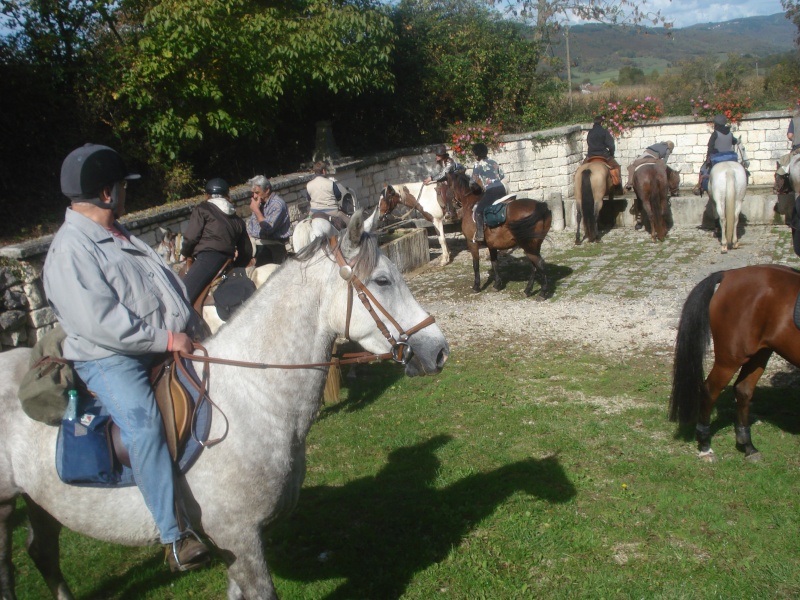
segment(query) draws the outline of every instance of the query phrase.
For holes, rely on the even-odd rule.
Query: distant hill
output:
[[[672,29],[670,38],[664,28],[645,28],[637,29],[601,24],[588,24],[571,27],[569,31],[570,54],[574,70],[583,73],[598,73],[609,70],[616,71],[623,65],[637,66],[646,71],[666,68],[681,60],[708,55],[724,55],[732,53],[759,58],[789,52],[795,49],[794,40],[798,32],[796,26],[786,19],[783,12],[772,15],[744,18],[718,23],[699,24],[683,28]],[[563,58],[567,55],[563,36],[556,40],[552,50],[555,55]]]

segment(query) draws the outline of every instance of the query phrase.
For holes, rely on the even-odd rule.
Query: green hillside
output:
[[[647,73],[656,70],[660,72],[681,60],[702,56],[734,53],[756,59],[793,51],[797,29],[781,12],[774,15],[737,19],[721,23],[699,24],[684,28],[671,30],[670,36],[664,28],[630,28],[600,24],[589,24],[570,27],[569,38],[573,81],[582,81],[587,78],[596,84],[615,77],[621,66],[635,66]],[[566,50],[564,35],[552,40],[554,54],[565,60]]]

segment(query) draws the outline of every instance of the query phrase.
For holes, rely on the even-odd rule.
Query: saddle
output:
[[[601,156],[588,156],[584,162],[586,164],[597,162],[602,162],[609,170],[611,178],[612,186],[617,187],[621,185],[621,170],[612,166],[608,161],[607,157]]]
[[[332,224],[337,230],[343,230],[347,228],[347,224],[345,220],[335,215],[331,215],[321,211],[311,211],[311,219],[317,218],[321,218],[326,220]]]
[[[155,365],[151,371],[151,382],[158,407],[162,417],[167,444],[173,462],[177,461],[180,452],[184,446],[191,432],[191,419],[193,404],[191,396],[179,379],[173,358],[170,354],[165,360]],[[121,464],[125,466],[131,466],[129,453],[122,442],[120,429],[116,423],[112,423],[110,432],[114,453]]]

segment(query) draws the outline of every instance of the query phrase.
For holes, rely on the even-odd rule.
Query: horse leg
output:
[[[438,219],[434,218],[434,226],[438,233],[440,245],[442,253],[440,260],[440,264],[444,266],[450,263],[450,255],[445,236],[444,229],[443,218]]]
[[[259,531],[255,531],[251,534],[244,534],[240,529],[235,540],[231,540],[230,547],[223,543],[220,547],[227,547],[232,549],[223,551],[223,555],[228,563],[228,581],[227,594],[228,600],[238,600],[253,599],[274,600],[278,598],[263,551],[263,545]]]
[[[716,361],[702,388],[701,404],[696,429],[696,439],[698,443],[698,458],[706,462],[716,462],[716,456],[711,447],[710,418],[713,407],[720,394],[738,368],[722,367]]]
[[[772,354],[772,350],[764,348],[752,357],[742,368],[734,387],[737,409],[736,430],[736,443],[744,450],[746,459],[754,462],[760,460],[762,456],[752,443],[749,422],[749,406],[757,383],[764,371],[768,361]]]
[[[550,293],[545,268],[546,266],[544,258],[537,254],[530,253],[526,251],[526,255],[531,262],[532,270],[525,291],[526,297],[530,297],[534,283],[536,278],[537,272],[541,274],[542,284],[540,291],[536,299],[538,301],[542,301],[548,298]]]
[[[489,251],[492,268],[494,275],[494,282],[493,287],[497,290],[501,290],[503,287],[503,283],[499,273],[498,254],[498,250],[494,248],[490,248]]]
[[[29,532],[27,542],[27,551],[39,571],[43,577],[54,598],[58,600],[73,600],[73,596],[69,590],[60,568],[59,535],[62,527],[60,523],[47,512],[27,496],[25,496],[29,520]]]
[[[16,498],[11,499],[0,503],[0,597],[3,600],[16,600],[14,576],[14,569],[12,561],[12,530],[11,517],[14,513]]]
[[[468,241],[467,244],[469,250],[472,255],[472,259],[474,275],[474,281],[472,289],[475,292],[480,292],[480,270],[479,248],[476,242]]]

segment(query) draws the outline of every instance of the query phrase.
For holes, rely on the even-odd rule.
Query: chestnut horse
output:
[[[576,232],[575,245],[581,244],[583,239],[581,235],[581,223],[583,219],[585,238],[591,242],[599,242],[598,217],[603,205],[603,197],[608,195],[609,201],[613,200],[613,186],[610,173],[610,169],[601,156],[597,159],[580,165],[577,170],[574,177],[574,187],[576,214]]]
[[[518,199],[507,202],[505,223],[495,227],[485,227],[484,243],[489,250],[494,277],[494,288],[499,290],[503,287],[498,264],[498,250],[510,249],[519,246],[532,264],[532,271],[525,290],[526,297],[531,295],[537,272],[541,273],[542,286],[537,300],[544,300],[549,296],[550,292],[545,269],[545,261],[540,253],[541,246],[551,226],[552,215],[546,203],[530,199]],[[473,259],[474,281],[472,289],[476,292],[480,292],[479,243],[474,241],[476,226],[472,209],[481,198],[483,190],[463,173],[452,173],[447,176],[449,186],[453,192],[455,200],[462,205],[462,231]]]
[[[757,383],[764,371],[770,357],[775,352],[794,365],[800,367],[800,331],[794,323],[794,306],[800,290],[800,273],[787,267],[767,264],[716,272],[705,278],[689,294],[683,308],[676,339],[669,418],[682,424],[695,423],[700,459],[712,462],[716,459],[710,444],[710,416],[718,396],[734,375],[739,372],[734,387],[736,402],[736,440],[750,460],[759,460],[760,454],[752,444],[748,419],[750,402]],[[714,363],[707,377],[703,380],[703,362],[709,343],[709,335],[713,339]]]
[[[669,184],[666,165],[661,161],[638,165],[634,172],[632,184],[636,195],[636,201],[640,203],[649,223],[649,228],[652,241],[663,241],[667,234],[667,225],[669,206]]]

